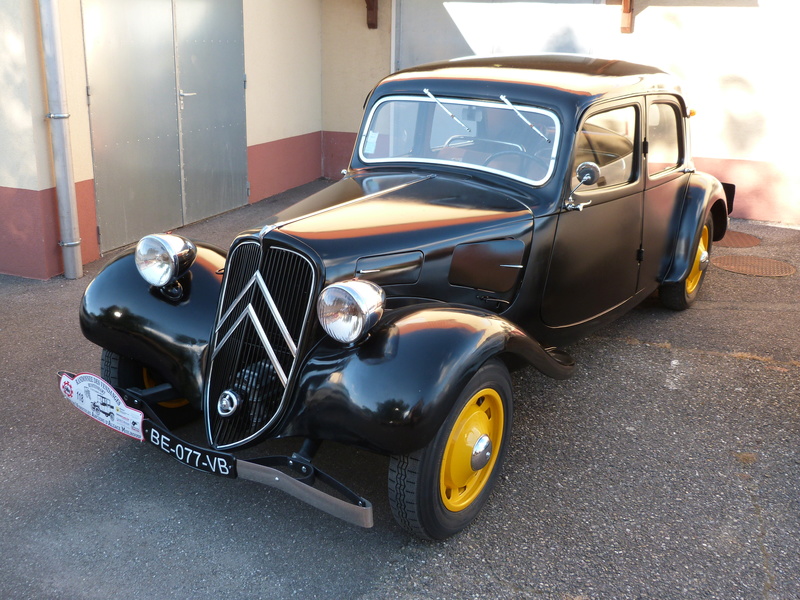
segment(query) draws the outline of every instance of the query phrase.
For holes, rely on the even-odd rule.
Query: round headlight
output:
[[[385,298],[385,293],[379,286],[371,282],[363,280],[352,280],[333,284],[325,288],[321,293],[317,301],[318,318],[322,326],[329,335],[336,340],[343,343],[352,343],[363,337],[378,321],[382,317]]]
[[[151,285],[161,287],[172,283],[184,273],[192,264],[196,256],[196,247],[190,240],[176,235],[166,234],[162,235],[149,235],[142,238],[137,245],[135,252],[135,262],[140,275]]]

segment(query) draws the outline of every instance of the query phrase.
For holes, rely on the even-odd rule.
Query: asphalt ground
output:
[[[566,348],[577,359],[578,371],[569,381],[552,381],[530,369],[514,374],[515,416],[510,449],[499,485],[478,521],[462,534],[439,544],[411,539],[394,524],[386,498],[386,458],[330,443],[318,458],[327,469],[374,503],[376,525],[368,531],[348,525],[279,492],[246,481],[228,481],[190,470],[155,449],[106,429],[76,410],[58,393],[57,370],[99,371],[99,349],[82,338],[77,322],[81,292],[109,257],[87,266],[84,279],[35,281],[0,275],[0,597],[18,599],[280,599],[284,598],[411,599],[523,598],[560,600],[709,598],[786,600],[800,598],[800,274],[777,278],[745,276],[711,266],[695,307],[680,314],[663,309],[652,299],[595,335]],[[184,229],[186,234],[225,246],[236,232],[259,222],[264,216],[325,184],[316,183]],[[733,220],[733,229],[759,237],[761,245],[744,249],[715,247],[713,255],[744,254],[781,260],[800,268],[800,230]]]

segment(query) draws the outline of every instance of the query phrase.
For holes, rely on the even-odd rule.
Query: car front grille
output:
[[[208,439],[213,446],[220,449],[234,448],[254,440],[271,427],[282,414],[291,382],[295,363],[300,355],[305,326],[309,319],[315,286],[315,269],[308,259],[295,251],[280,247],[263,245],[256,240],[247,240],[236,246],[231,252],[226,263],[222,299],[209,350],[210,362],[205,394],[205,417]]]

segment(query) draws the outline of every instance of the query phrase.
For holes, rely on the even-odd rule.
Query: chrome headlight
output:
[[[331,337],[342,343],[352,343],[362,338],[378,321],[382,317],[385,300],[385,293],[379,286],[369,281],[361,280],[351,280],[333,284],[325,288],[320,294],[317,301],[317,311],[319,320],[322,326]]]
[[[187,271],[194,261],[196,256],[196,247],[191,241],[180,236],[168,234],[161,235],[156,234],[143,237],[138,243],[135,252],[135,263],[140,274],[150,285],[162,287],[172,283]]]

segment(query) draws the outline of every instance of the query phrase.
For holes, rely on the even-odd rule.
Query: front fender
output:
[[[701,231],[707,215],[711,214],[714,226],[713,241],[719,241],[726,233],[733,204],[733,186],[728,184],[723,185],[713,176],[699,172],[692,174],[687,188],[672,261],[664,279],[663,283],[673,283],[682,281],[687,277],[693,265]]]
[[[361,445],[384,453],[405,454],[425,446],[440,428],[462,390],[481,365],[491,358],[514,356],[523,359],[551,377],[567,378],[575,366],[570,356],[555,350],[547,350],[514,325],[494,314],[466,307],[426,307],[397,311],[374,331],[366,342],[354,347],[336,346],[329,342],[320,344],[312,353],[301,371],[295,393],[295,411],[290,414],[282,435],[297,435]]]
[[[161,290],[146,283],[138,273],[132,252],[123,254],[105,267],[89,285],[83,296],[80,312],[80,324],[85,337],[99,346],[140,363],[169,383],[177,390],[179,396],[188,399],[196,408],[200,406],[205,355],[215,317],[226,252],[210,245],[198,243],[196,260],[188,272],[178,280],[182,291],[180,298],[169,298]]]

